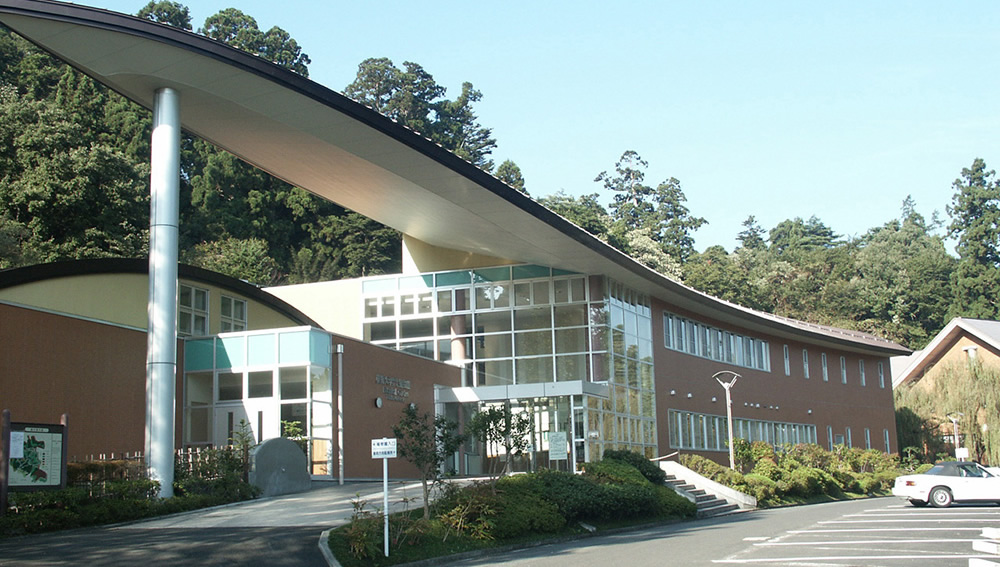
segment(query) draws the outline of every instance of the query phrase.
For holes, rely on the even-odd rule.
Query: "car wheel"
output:
[[[909,502],[912,506],[917,507],[923,507],[927,505],[927,502],[925,501],[910,499]]]
[[[944,487],[936,487],[929,493],[929,500],[933,505],[934,507],[943,508],[950,506],[953,500],[953,497],[950,491]]]

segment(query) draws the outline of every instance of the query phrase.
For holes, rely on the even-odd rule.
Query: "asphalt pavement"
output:
[[[0,565],[39,566],[86,565],[90,566],[123,565],[188,566],[192,565],[325,567],[329,564],[320,551],[319,541],[321,532],[349,520],[354,510],[353,500],[367,501],[368,509],[381,509],[383,499],[382,482],[358,482],[339,485],[335,482],[314,482],[312,490],[303,493],[256,500],[126,524],[20,537],[0,540]],[[422,490],[419,482],[390,482],[390,510],[421,506]]]

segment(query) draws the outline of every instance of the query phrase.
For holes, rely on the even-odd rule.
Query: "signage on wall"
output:
[[[567,460],[567,434],[563,431],[553,431],[548,433],[549,451],[549,460]]]
[[[410,395],[411,385],[411,381],[378,374],[376,376],[376,383],[382,386],[382,391],[386,399],[393,401],[404,402],[408,401]]]

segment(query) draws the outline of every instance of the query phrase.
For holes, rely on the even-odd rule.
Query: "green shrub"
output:
[[[807,467],[799,467],[790,473],[789,478],[789,494],[805,498],[821,494],[825,491],[826,485],[823,472],[818,469]]]
[[[557,506],[561,515],[569,522],[575,522],[582,519],[597,517],[601,504],[601,487],[583,476],[567,472],[544,469],[530,475],[519,475],[503,478],[498,484],[499,488],[510,482],[527,482],[536,483],[543,495]]]
[[[555,504],[532,492],[519,493],[515,491],[501,493],[493,526],[493,535],[498,539],[512,539],[532,533],[550,533],[559,531],[565,526],[566,521]]]
[[[633,451],[621,450],[605,450],[603,456],[604,459],[610,459],[620,461],[628,464],[634,467],[648,480],[654,484],[663,484],[666,479],[666,473],[654,463],[641,454]]]
[[[771,458],[765,458],[756,462],[755,466],[753,467],[752,474],[763,476],[775,481],[781,480],[786,471],[782,470]]]
[[[654,486],[657,499],[658,514],[661,516],[692,517],[696,515],[697,509],[696,505],[678,494],[672,489],[663,485]]]
[[[493,532],[495,524],[494,517],[499,506],[499,496],[490,483],[475,483],[449,493],[437,507],[438,513],[438,518],[451,533],[459,534],[471,537],[475,539],[488,540],[494,538]]]
[[[764,503],[768,503],[774,500],[777,494],[777,484],[768,477],[751,473],[743,476],[745,483],[747,493],[755,497],[759,504]]]
[[[600,461],[592,462],[584,464],[584,477],[598,483],[611,484],[624,484],[643,485],[649,482],[638,469],[631,465],[621,461],[610,459],[605,459]]]

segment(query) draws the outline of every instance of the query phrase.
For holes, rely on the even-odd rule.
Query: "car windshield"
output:
[[[927,470],[925,474],[931,475],[944,476],[958,476],[957,471],[953,468],[955,467],[947,466],[944,464],[937,464]]]

